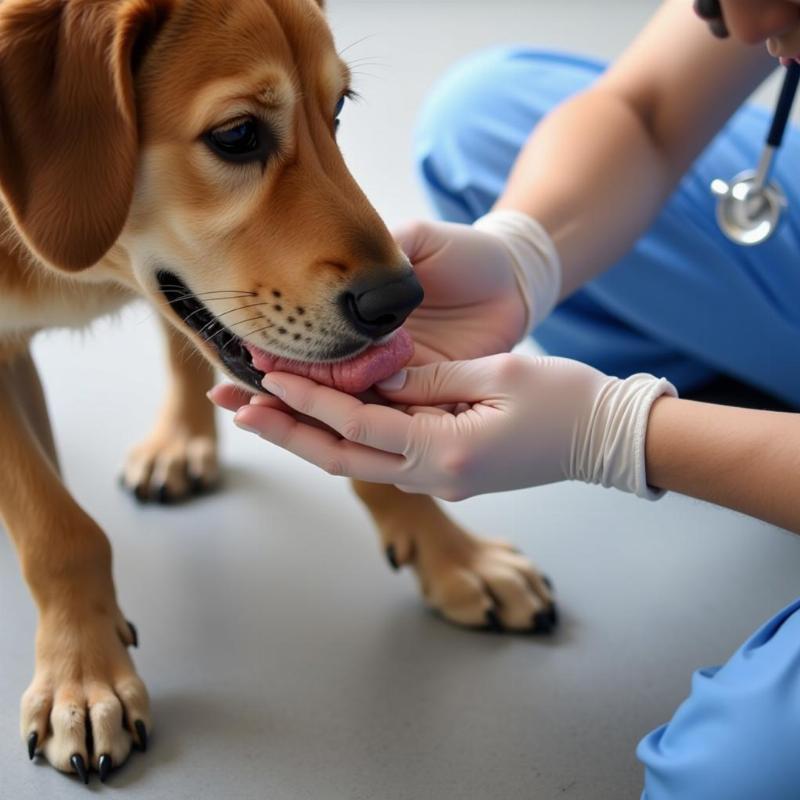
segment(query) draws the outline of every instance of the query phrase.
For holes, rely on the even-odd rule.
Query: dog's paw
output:
[[[481,539],[464,532],[446,518],[442,524],[448,530],[424,531],[409,534],[405,529],[383,530],[387,559],[394,570],[408,564],[415,570],[427,605],[450,621],[463,626],[498,631],[549,633],[557,627],[558,619],[551,582],[539,573],[528,559],[508,543]]]
[[[90,614],[78,615],[61,609],[60,613],[43,613],[37,634],[35,675],[21,701],[21,733],[31,759],[39,754],[60,771],[77,775],[84,783],[88,783],[90,770],[96,770],[104,783],[112,769],[126,761],[134,745],[145,751],[151,723],[147,690],[137,674],[127,651],[128,646],[137,644],[137,631],[117,610],[112,614],[99,613],[95,608]]]
[[[219,469],[215,436],[207,434],[198,435],[179,425],[166,432],[157,432],[132,450],[126,461],[121,479],[122,485],[140,501],[167,504],[183,501],[194,495],[205,493],[215,488],[219,480]]]

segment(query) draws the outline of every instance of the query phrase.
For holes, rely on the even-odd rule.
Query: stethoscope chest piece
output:
[[[725,236],[735,243],[744,246],[755,246],[763,243],[772,237],[778,227],[788,203],[786,195],[776,182],[760,185],[759,173],[753,169],[740,174],[729,184],[720,179],[715,180],[711,187],[713,193],[718,197],[717,212],[717,221]]]
[[[788,204],[787,196],[776,182],[770,180],[776,155],[782,143],[800,81],[800,64],[792,63],[788,68],[764,151],[757,169],[741,173],[730,183],[720,179],[714,180],[710,188],[717,199],[717,221],[724,235],[737,245],[752,246],[761,244],[771,238],[778,228]]]

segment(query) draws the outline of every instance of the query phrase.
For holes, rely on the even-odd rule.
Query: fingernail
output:
[[[253,434],[258,434],[258,431],[253,427],[242,421],[239,417],[239,415],[234,417],[234,424],[240,429]]]
[[[388,391],[399,391],[405,386],[408,374],[407,370],[402,370],[384,381],[380,382],[376,385],[378,389]]]
[[[286,392],[283,386],[275,381],[271,377],[267,376],[262,381],[262,386],[270,393],[280,398],[285,397]]]

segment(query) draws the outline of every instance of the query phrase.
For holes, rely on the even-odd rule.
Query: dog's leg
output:
[[[153,501],[164,503],[174,502],[212,488],[218,482],[217,440],[213,407],[204,395],[213,386],[214,370],[185,337],[166,323],[162,323],[165,331],[170,372],[170,386],[159,416],[150,435],[130,453],[124,468],[123,483],[142,502]]]
[[[429,606],[451,621],[465,626],[512,630],[549,632],[556,625],[557,619],[549,581],[541,576],[527,559],[507,543],[481,539],[465,531],[449,518],[434,500],[426,496],[404,494],[395,488],[354,481],[355,491],[367,507],[377,524],[388,561],[395,570],[407,564],[414,568],[424,597]]]
[[[50,424],[45,395],[34,362],[27,352],[20,354],[16,351],[13,357],[9,352],[7,365],[18,396],[21,401],[20,408],[25,415],[31,428],[44,452],[57,472],[60,472],[56,447]],[[0,361],[4,360],[0,351]]]
[[[110,768],[125,761],[135,740],[143,747],[150,724],[148,696],[127,652],[136,635],[118,607],[111,572],[111,550],[109,542],[93,520],[77,505],[61,482],[52,459],[52,440],[35,369],[28,353],[0,354],[0,499],[0,515],[19,553],[22,570],[39,612],[34,679],[21,700],[21,731],[30,753],[41,752],[58,770],[81,773],[94,766],[104,778]],[[86,734],[91,730],[93,746],[90,752]]]

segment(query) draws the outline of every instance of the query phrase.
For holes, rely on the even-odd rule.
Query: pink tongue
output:
[[[274,356],[248,343],[245,344],[252,357],[254,367],[263,373],[278,372],[285,372],[309,378],[316,382],[339,390],[349,394],[356,395],[364,392],[375,384],[393,375],[403,368],[413,358],[414,346],[411,336],[403,329],[399,329],[387,343],[369,348],[364,352],[350,360],[333,363],[305,363]]]

